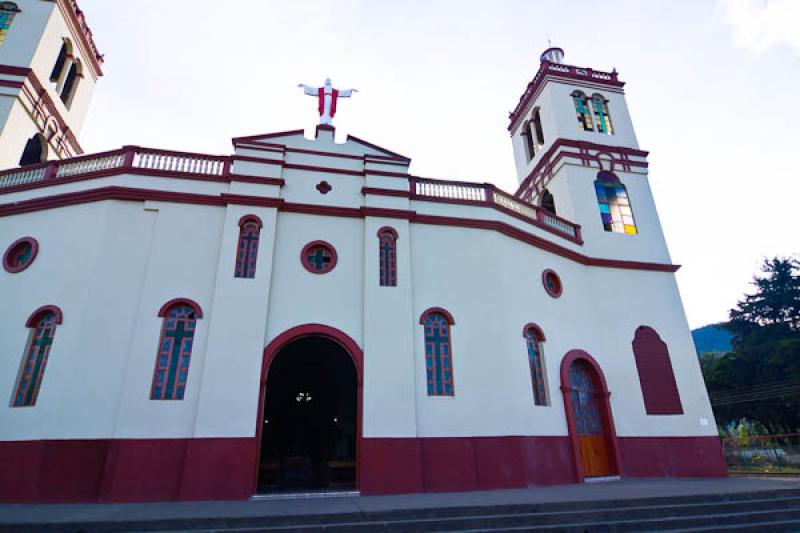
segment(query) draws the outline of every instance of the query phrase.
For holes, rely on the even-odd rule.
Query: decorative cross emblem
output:
[[[331,263],[331,256],[329,252],[321,246],[317,246],[311,249],[311,254],[307,256],[307,260],[315,270],[319,271],[324,270],[327,265]]]

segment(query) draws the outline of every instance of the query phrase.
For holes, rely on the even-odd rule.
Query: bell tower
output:
[[[552,46],[541,55],[539,68],[511,113],[509,126],[519,185],[516,195],[581,225],[585,251],[595,256],[624,260],[670,262],[668,253],[648,181],[646,152],[639,148],[625,99],[624,82],[620,81],[616,69],[609,72],[564,64],[564,50]]]
[[[77,156],[83,153],[77,138],[89,105],[94,86],[102,73],[103,57],[98,51],[83,13],[75,0],[16,0],[12,1],[0,1],[0,169],[40,163],[51,160]]]

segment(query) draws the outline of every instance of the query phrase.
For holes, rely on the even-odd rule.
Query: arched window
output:
[[[546,379],[544,369],[542,343],[546,340],[541,328],[534,324],[527,324],[523,331],[523,335],[526,341],[533,392],[534,402],[535,405],[547,405],[549,404],[546,386]]]
[[[239,221],[240,230],[237,247],[235,277],[240,278],[254,278],[256,269],[257,257],[260,235],[260,231],[263,225],[260,219],[254,215],[245,215]]]
[[[62,45],[49,78],[51,82],[59,82],[68,58],[71,54],[71,46],[69,41],[65,40]]]
[[[540,201],[540,205],[544,210],[556,215],[556,210],[553,196],[548,189],[544,189],[541,194]]]
[[[590,110],[587,96],[582,91],[574,91],[572,95],[578,121],[579,129],[585,131],[593,131],[591,112]]]
[[[12,22],[16,14],[20,11],[16,3],[10,2],[0,2],[0,45],[2,45],[7,35]]]
[[[163,321],[150,398],[154,400],[182,400],[186,387],[193,342],[197,319],[202,318],[202,311],[196,303],[187,299],[176,299],[165,304],[159,312],[158,316],[163,317]]]
[[[450,326],[454,324],[453,318],[446,310],[439,308],[431,308],[423,313],[419,320],[424,327],[426,369],[428,396],[454,396],[454,385],[452,359],[452,350]]]
[[[36,164],[47,161],[47,143],[41,134],[34,134],[26,143],[19,164],[21,166]]]
[[[62,323],[62,314],[59,308],[54,306],[46,306],[38,309],[32,314],[26,323],[26,327],[31,328],[30,334],[15,389],[12,403],[14,407],[35,406],[48,358],[50,349],[53,342],[57,325]]]
[[[603,226],[605,231],[630,234],[637,234],[637,228],[634,219],[626,188],[614,173],[607,171],[600,171],[594,183]]]
[[[60,95],[61,100],[62,100],[68,109],[71,105],[77,88],[79,78],[82,77],[82,70],[79,62],[76,58],[72,63],[67,73]]]
[[[655,330],[647,326],[639,326],[636,331],[632,344],[647,415],[659,415],[684,414],[667,346]]]
[[[534,111],[532,121],[532,131],[534,135],[537,147],[540,147],[544,145],[544,138],[540,114],[540,108],[536,107]]]
[[[530,160],[534,157],[536,152],[531,125],[531,121],[526,121],[523,126],[523,130],[521,134],[522,138],[525,145],[526,153],[528,160]]]
[[[379,269],[380,267],[379,282],[380,286],[397,286],[397,271],[396,242],[398,235],[395,229],[388,227],[384,227],[379,230],[377,234],[379,241]]]
[[[601,133],[605,133],[610,135],[613,134],[613,130],[608,110],[608,102],[601,94],[594,94],[592,100],[597,127],[597,131]]]

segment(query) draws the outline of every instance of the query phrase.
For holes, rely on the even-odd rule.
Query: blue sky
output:
[[[619,71],[641,148],[650,151],[650,180],[674,263],[684,265],[677,275],[691,327],[726,319],[728,309],[741,297],[763,256],[800,254],[796,205],[800,190],[797,167],[800,72],[800,33],[793,25],[800,17],[800,3],[793,0],[667,1],[423,1],[369,2],[364,0],[283,2],[272,1],[150,0],[80,0],[101,51],[107,58],[80,140],[88,153],[129,144],[223,154],[231,153],[230,137],[306,127],[316,124],[315,102],[295,86],[300,82],[316,85],[329,75],[338,87],[360,89],[354,98],[343,101],[336,116],[337,134],[350,133],[411,157],[413,174],[440,178],[491,182],[513,193],[516,183],[506,117],[538,67],[538,56],[549,40],[565,49],[567,64]]]

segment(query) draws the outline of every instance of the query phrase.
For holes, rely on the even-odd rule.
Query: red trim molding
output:
[[[389,226],[383,226],[377,231],[376,235],[379,237],[386,233],[388,233],[392,236],[394,240],[398,240],[398,232],[393,228]]]
[[[98,201],[111,200],[144,201],[148,200],[205,205],[222,206],[230,204],[254,205],[277,208],[281,211],[301,213],[323,216],[335,216],[353,218],[369,216],[404,219],[414,223],[494,230],[507,236],[587,266],[665,272],[676,272],[681,265],[599,258],[584,255],[500,221],[418,214],[414,211],[372,207],[350,208],[308,204],[290,203],[278,198],[242,195],[208,195],[112,186],[2,204],[0,204],[0,217]]]
[[[443,315],[449,324],[450,326],[455,325],[455,321],[453,317],[450,312],[445,309],[441,307],[431,307],[426,310],[420,315],[419,322],[422,326],[430,315],[436,313]]]
[[[524,326],[522,334],[524,338],[527,338],[528,333],[532,331],[534,335],[540,342],[546,342],[546,337],[542,329],[538,324],[534,323],[529,323]]]
[[[56,324],[62,324],[63,320],[63,314],[60,308],[54,305],[46,305],[38,308],[33,312],[25,322],[25,326],[29,328],[36,327],[42,314],[48,312],[55,314]]]
[[[58,0],[58,5],[62,12],[71,32],[76,38],[91,69],[95,78],[99,77],[103,75],[101,66],[104,61],[103,55],[99,53],[93,38],[92,32],[87,23],[82,10],[79,8],[76,0]]]
[[[263,228],[263,223],[261,219],[257,216],[253,214],[248,214],[241,217],[238,222],[238,226],[241,227],[250,222],[255,222],[259,229]]]
[[[203,313],[199,304],[192,299],[180,297],[178,298],[172,299],[162,305],[157,315],[159,317],[165,317],[170,308],[176,305],[188,305],[194,310],[195,316],[198,319],[203,318]]]
[[[2,263],[5,270],[10,273],[18,273],[23,271],[29,267],[34,261],[38,255],[39,247],[38,241],[35,238],[27,236],[18,239],[8,246],[2,258]],[[16,252],[18,247],[27,243],[31,248],[29,257],[22,265],[10,265],[11,258]]]

